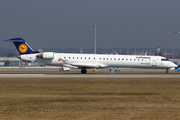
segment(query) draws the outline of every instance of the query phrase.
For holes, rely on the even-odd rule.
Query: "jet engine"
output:
[[[41,53],[37,55],[38,58],[47,59],[53,59],[54,57],[54,52],[43,52],[45,53]]]

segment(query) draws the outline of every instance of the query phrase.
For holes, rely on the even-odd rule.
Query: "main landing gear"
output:
[[[165,73],[168,74],[168,70],[167,68]]]
[[[87,72],[85,68],[82,68],[81,72],[82,74],[86,74],[86,72]]]

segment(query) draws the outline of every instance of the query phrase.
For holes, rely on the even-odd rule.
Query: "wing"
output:
[[[67,66],[72,67],[77,68],[75,67],[80,68],[103,68],[108,67],[102,64],[92,63],[69,63],[61,58],[60,58],[66,67]]]

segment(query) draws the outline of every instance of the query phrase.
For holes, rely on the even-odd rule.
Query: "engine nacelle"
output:
[[[38,58],[47,59],[53,59],[54,57],[54,52],[43,52],[45,53],[41,53],[37,55]]]

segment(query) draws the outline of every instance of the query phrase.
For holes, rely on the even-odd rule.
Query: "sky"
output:
[[[180,48],[180,34],[142,32],[142,30],[151,31],[180,31],[180,0],[1,0],[0,5],[0,48],[6,48],[8,49],[15,48],[12,43],[8,43],[1,41],[17,37],[25,39],[28,44],[33,48],[94,48],[94,32],[93,25],[97,24],[96,34],[97,38],[97,48],[156,48],[158,45],[162,48]]]

